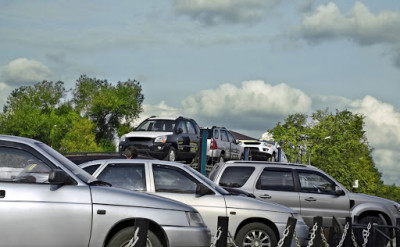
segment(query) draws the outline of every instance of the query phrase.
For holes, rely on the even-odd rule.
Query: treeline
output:
[[[285,119],[284,123],[278,123],[274,128],[269,131],[280,144],[290,162],[306,164],[310,164],[323,170],[333,177],[348,189],[352,191],[374,195],[394,200],[400,203],[400,188],[393,185],[384,185],[381,174],[377,169],[371,154],[373,149],[369,146],[364,129],[364,116],[359,114],[354,114],[348,110],[340,111],[336,110],[336,113],[332,113],[327,110],[324,111],[320,110],[315,113],[308,115],[299,113],[290,115]],[[353,188],[354,181],[358,180],[358,188]]]
[[[129,131],[129,122],[137,118],[142,111],[142,105],[144,98],[140,83],[135,80],[119,82],[114,85],[105,80],[100,80],[83,75],[77,80],[74,88],[66,89],[61,81],[56,82],[44,81],[31,86],[23,86],[12,91],[0,115],[0,132],[4,134],[28,137],[44,142],[62,153],[88,151],[115,151],[114,139]]]

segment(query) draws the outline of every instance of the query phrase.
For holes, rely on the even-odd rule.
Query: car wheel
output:
[[[177,153],[175,148],[174,147],[170,147],[170,148],[166,157],[165,160],[170,161],[176,161]]]
[[[125,247],[130,241],[134,235],[134,227],[128,227],[121,230],[114,235],[109,242],[107,246],[108,247]],[[146,247],[163,247],[160,240],[159,239],[152,231],[148,230],[147,241]]]
[[[373,215],[375,216],[366,216],[362,218],[358,221],[358,225],[359,224],[367,226],[369,223],[374,224],[374,223],[378,225],[387,225],[387,224],[386,220],[382,217],[378,216]],[[376,232],[376,236],[374,238],[374,243],[370,246],[379,247],[383,247],[387,245],[388,241],[387,239],[386,239],[380,234]],[[363,245],[364,241],[363,236],[363,229],[354,229],[354,232],[357,242],[360,246]],[[389,230],[386,228],[379,228],[380,231],[389,236]],[[372,234],[372,232],[370,232],[370,237]],[[370,240],[371,238],[367,239]]]
[[[277,246],[277,238],[273,230],[268,226],[264,224],[260,223],[250,223],[241,228],[236,237],[235,240],[236,245],[243,247],[248,246],[261,246],[266,247]]]

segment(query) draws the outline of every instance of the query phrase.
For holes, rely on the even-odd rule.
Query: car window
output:
[[[229,140],[229,142],[234,143],[235,143],[235,139],[231,133],[230,132],[226,132]]]
[[[184,122],[182,121],[180,121],[178,125],[178,130],[180,128],[184,131],[181,133],[187,134],[188,133],[187,128]]]
[[[255,168],[250,166],[241,166],[239,167],[227,167],[224,171],[219,182],[219,185],[223,186],[232,187],[242,187],[247,181],[253,172],[254,172]]]
[[[222,130],[220,132],[221,136],[221,140],[224,141],[228,141],[228,137],[226,131]]]
[[[187,129],[189,134],[196,134],[196,130],[194,126],[190,121],[186,121],[186,123]]]
[[[264,190],[290,191],[294,191],[294,181],[292,173],[292,170],[287,169],[283,170],[276,170],[265,168],[257,181],[256,186],[257,189]]]
[[[4,147],[0,147],[0,181],[22,183],[48,183],[49,174],[52,169],[39,159],[28,152],[20,149],[10,148]]]
[[[93,175],[93,173],[97,170],[100,165],[101,164],[92,164],[94,165],[87,166],[83,168],[85,171],[92,175]]]
[[[113,187],[125,188],[126,189],[138,191],[146,191],[146,186],[145,171],[144,164],[134,164],[120,163],[122,164],[114,163],[109,163],[107,167],[103,169],[101,173],[99,174],[98,179],[112,184]]]
[[[301,191],[307,193],[332,194],[336,193],[335,192],[335,188],[336,184],[325,176],[317,172],[313,172],[303,171],[302,172],[298,172],[299,179],[300,181]]]
[[[158,192],[184,193],[196,193],[197,183],[189,174],[181,169],[172,167],[162,166],[164,165],[153,164],[153,171],[155,187],[155,191]]]
[[[216,129],[214,129],[214,137],[215,139],[219,139],[219,131]]]

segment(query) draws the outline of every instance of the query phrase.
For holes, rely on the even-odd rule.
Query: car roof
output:
[[[132,159],[121,159],[111,158],[109,159],[99,159],[86,162],[79,164],[79,166],[85,166],[93,164],[109,162],[129,163],[133,162],[137,163],[144,162],[142,163],[149,162],[160,164],[164,164],[179,167],[184,167],[188,165],[182,163],[176,162],[159,160],[155,159],[140,159],[136,158]]]
[[[17,142],[21,143],[30,144],[37,143],[41,143],[41,142],[36,140],[24,137],[8,135],[0,135],[0,140],[7,141]]]

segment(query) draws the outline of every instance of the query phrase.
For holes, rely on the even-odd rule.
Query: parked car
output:
[[[207,154],[206,152],[208,163],[212,163],[223,162],[229,160],[235,160],[244,159],[244,148],[239,144],[239,140],[236,140],[232,134],[224,127],[220,127],[214,126],[211,128],[204,129],[204,131],[207,131]]]
[[[133,146],[137,149],[138,153],[146,154],[155,158],[171,161],[185,161],[190,164],[192,161],[198,154],[200,142],[200,129],[195,120],[183,117],[174,118],[156,117],[151,117],[145,120],[130,132],[122,136],[119,143],[119,151],[121,152],[129,146]]]
[[[51,247],[56,246],[120,247],[125,246],[134,236],[134,223],[137,218],[143,218],[149,220],[148,245],[162,247],[168,247],[172,246],[181,247],[192,246],[205,247],[210,245],[211,238],[210,231],[204,223],[199,212],[192,207],[176,201],[144,193],[130,191],[123,189],[110,187],[109,183],[98,180],[44,143],[34,140],[20,137],[0,135],[0,232],[1,246],[13,247],[26,246],[32,246]]]
[[[118,152],[77,152],[73,153],[63,153],[64,156],[73,162],[78,165],[82,163],[94,160],[103,159],[114,159],[118,158],[119,159],[123,158],[122,154]],[[137,154],[139,155],[135,158],[148,159],[154,159],[153,157],[142,154]]]
[[[279,151],[280,146],[279,146],[278,142],[273,141],[255,140],[244,140],[239,142],[240,146],[244,148],[244,150],[247,150],[248,154],[248,160],[263,161],[274,161],[272,162],[278,161],[287,162],[286,156],[282,150]]]
[[[230,162],[216,164],[209,175],[210,179],[222,186],[238,188],[253,194],[260,199],[269,202],[275,202],[292,208],[299,212],[309,227],[313,226],[313,218],[317,216],[323,216],[323,226],[330,226],[334,215],[340,222],[344,223],[346,217],[351,217],[358,220],[354,223],[365,224],[371,222],[380,225],[385,225],[396,226],[396,218],[400,218],[400,204],[386,199],[363,194],[355,193],[349,191],[343,186],[327,174],[321,170],[309,165],[270,162],[242,161],[228,161]],[[358,234],[359,245],[362,243],[360,235]],[[373,246],[383,246],[378,243]]]
[[[218,216],[229,216],[229,230],[238,246],[276,246],[284,231],[289,217],[297,218],[296,234],[302,244],[308,236],[308,228],[302,219],[293,209],[278,204],[265,202],[251,197],[233,195],[228,192],[188,165],[174,162],[154,160],[117,160],[109,159],[89,162],[79,165],[97,178],[110,183],[114,186],[154,194],[183,202],[194,207],[198,210],[215,237],[217,230]]]

